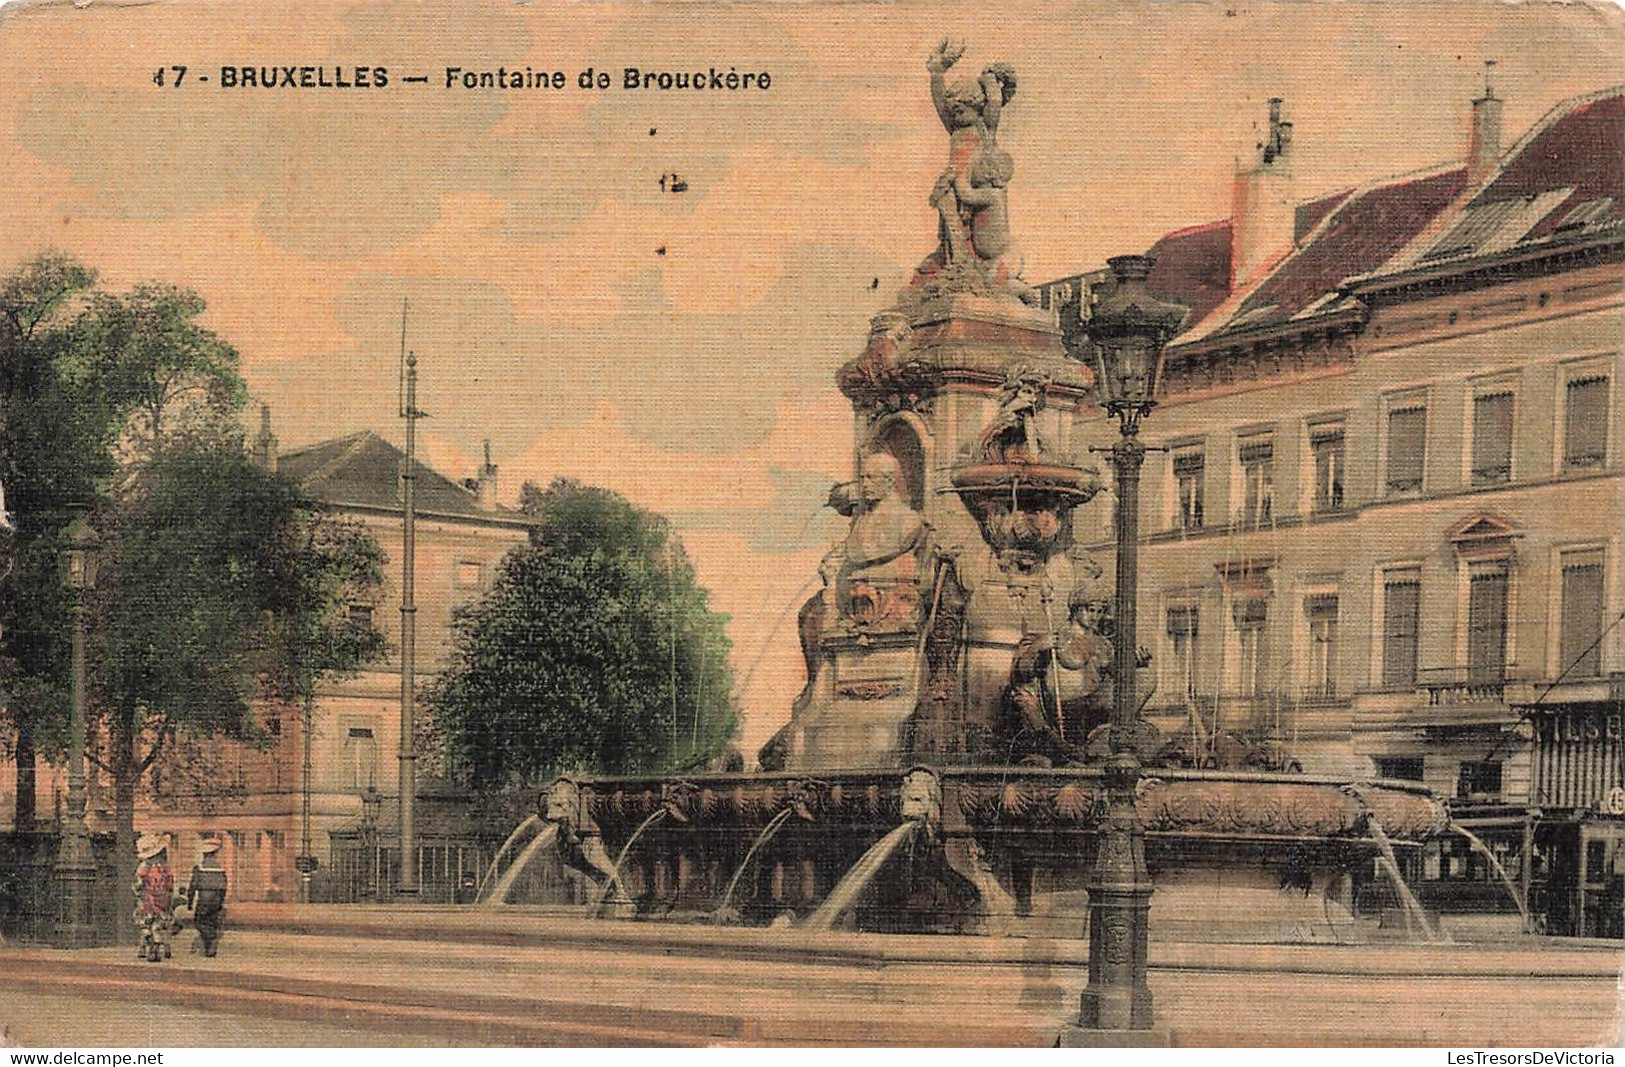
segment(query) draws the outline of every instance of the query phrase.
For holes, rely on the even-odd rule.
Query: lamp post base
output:
[[[1060,1048],[1162,1048],[1171,1047],[1171,1034],[1168,1030],[1154,1029],[1124,1030],[1114,1029],[1091,1029],[1072,1024],[1062,1026],[1053,1047]]]
[[[58,920],[53,940],[55,948],[76,949],[97,947],[100,941],[94,918],[94,896],[97,874],[90,837],[81,830],[69,829],[63,835],[53,873],[59,903]]]

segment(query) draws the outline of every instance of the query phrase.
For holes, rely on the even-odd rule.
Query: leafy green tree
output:
[[[104,541],[98,587],[88,599],[91,717],[106,732],[106,749],[91,753],[114,777],[117,856],[124,883],[133,869],[134,806],[141,775],[177,743],[222,738],[253,744],[266,740],[250,705],[256,700],[307,701],[321,677],[353,670],[383,650],[383,635],[351,620],[344,604],[358,591],[381,582],[381,552],[363,529],[324,516],[295,483],[255,467],[243,454],[239,415],[246,394],[234,348],[198,322],[205,304],[194,292],[169,286],[144,284],[121,296],[94,291],[91,272],[63,256],[47,254],[30,261],[0,283],[0,468],[16,530],[12,559],[0,561],[0,702],[17,736],[19,767],[34,765],[33,747],[59,753],[65,742],[73,604],[62,584],[61,563],[70,503],[89,503]]]
[[[237,449],[192,447],[158,453],[143,472],[142,490],[106,519],[104,558],[109,574],[97,586],[94,697],[109,740],[102,762],[114,780],[119,857],[133,856],[133,813],[139,779],[174,741],[216,738],[256,745],[267,741],[253,709],[256,699],[296,702],[308,698],[321,677],[353,671],[383,650],[383,636],[368,624],[352,620],[343,606],[354,593],[381,582],[381,552],[363,529],[324,518],[296,483],[257,467]]]
[[[25,263],[0,282],[0,485],[4,485],[4,558],[0,558],[0,708],[11,727],[17,778],[14,825],[26,829],[34,820],[36,749],[53,754],[61,749],[69,689],[69,648],[71,602],[60,578],[62,535],[69,520],[68,503],[91,501],[115,467],[109,449],[112,433],[105,394],[95,383],[69,372],[76,322],[95,278],[92,271],[62,254],[45,253]]]
[[[678,540],[665,521],[612,492],[560,478],[544,490],[525,485],[520,506],[536,523],[530,543],[508,554],[491,592],[456,616],[453,661],[427,694],[433,739],[449,772],[484,790],[540,783],[559,771],[582,769],[611,773],[658,772],[701,767],[722,754],[737,726],[724,616],[712,611]]]

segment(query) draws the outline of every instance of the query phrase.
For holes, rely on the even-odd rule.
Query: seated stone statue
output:
[[[1111,594],[1102,582],[1091,578],[1080,582],[1071,594],[1067,620],[1058,634],[1028,634],[1017,646],[1004,699],[1004,717],[1001,727],[1003,755],[1011,762],[1040,766],[1084,762],[1086,736],[1109,718],[1111,703],[1110,673],[1113,651],[1111,643],[1103,634]]]

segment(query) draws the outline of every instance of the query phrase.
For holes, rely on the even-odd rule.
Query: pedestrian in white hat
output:
[[[227,877],[220,861],[220,839],[206,839],[202,844],[198,860],[190,872],[186,896],[201,943],[203,956],[215,957],[224,919],[224,904],[227,888]]]

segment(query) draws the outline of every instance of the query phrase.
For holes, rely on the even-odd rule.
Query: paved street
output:
[[[216,960],[189,954],[184,934],[173,962],[140,964],[129,949],[102,949],[71,956],[46,950],[9,949],[0,954],[0,1011],[16,1041],[62,1044],[522,1044],[526,1045],[898,1043],[1041,1046],[1073,1010],[1084,981],[1082,944],[1071,941],[869,937],[839,934],[772,937],[769,931],[584,923],[579,920],[427,910],[412,914],[326,909],[333,927],[374,926],[375,930],[322,931],[323,922],[305,920],[307,934],[264,928],[235,930]],[[1482,946],[1256,946],[1154,944],[1151,980],[1161,1022],[1179,1044],[1373,1044],[1574,1045],[1611,1043],[1618,1038],[1618,946],[1499,949]],[[415,922],[421,937],[403,937]]]

